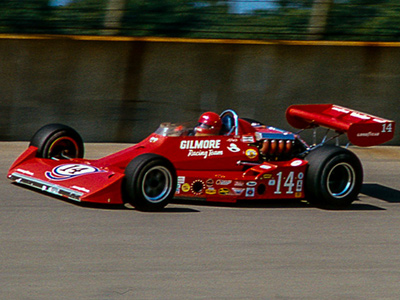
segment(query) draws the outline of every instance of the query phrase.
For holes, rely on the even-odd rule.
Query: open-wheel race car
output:
[[[355,154],[346,148],[330,144],[329,140],[338,140],[338,136],[346,134],[350,143],[359,146],[369,146],[381,144],[393,139],[395,122],[332,104],[316,104],[312,105],[291,105],[286,112],[286,117],[290,125],[301,130],[322,127],[328,129],[321,142],[308,144],[300,137],[300,133],[294,133],[268,126],[256,121],[239,117],[235,111],[229,109],[219,114],[220,123],[217,134],[210,136],[198,135],[196,129],[200,131],[206,127],[214,128],[212,124],[200,124],[195,127],[164,123],[153,133],[142,141],[128,148],[95,160],[84,159],[84,145],[81,137],[73,128],[59,124],[45,125],[35,133],[27,150],[21,154],[9,169],[8,178],[18,184],[24,185],[75,201],[108,204],[129,204],[142,211],[160,211],[175,197],[233,203],[239,200],[268,199],[305,199],[315,206],[338,209],[346,207],[356,199],[362,185],[363,171],[360,161]]]

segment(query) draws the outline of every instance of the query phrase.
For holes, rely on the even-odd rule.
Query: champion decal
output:
[[[258,153],[253,149],[247,149],[245,153],[248,158],[252,159],[256,157],[257,157]]]
[[[51,172],[46,170],[45,175],[46,177],[51,180],[65,180],[73,178],[79,176],[91,174],[101,172],[105,172],[93,166],[92,166],[81,164],[66,164],[55,167]]]

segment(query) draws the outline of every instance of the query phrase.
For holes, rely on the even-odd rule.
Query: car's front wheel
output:
[[[310,203],[320,207],[338,209],[347,207],[356,199],[362,185],[363,177],[363,172],[361,162],[354,153],[341,147],[326,145],[315,149],[308,154],[305,158],[308,164],[306,183],[306,196]]]
[[[84,154],[84,147],[82,138],[74,129],[68,126],[60,124],[48,124],[39,129],[34,135],[31,140],[30,145],[38,148],[36,157],[42,158],[69,159],[74,158],[82,158]]]
[[[177,178],[175,169],[171,162],[162,156],[150,153],[146,153],[134,158],[128,165],[125,171],[125,176],[122,188],[123,197],[125,202],[130,204],[140,211],[160,211],[167,205],[174,196],[177,184]]]

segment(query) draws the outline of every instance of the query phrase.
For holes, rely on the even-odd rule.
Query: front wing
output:
[[[36,148],[31,146],[17,160],[10,169],[8,174],[8,178],[16,183],[33,188],[74,201],[113,204],[122,204],[121,188],[122,180],[124,174],[118,171],[107,168],[100,168],[95,166],[95,161],[81,159],[65,160],[56,160],[35,158]]]

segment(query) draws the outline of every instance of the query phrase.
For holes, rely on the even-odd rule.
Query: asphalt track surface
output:
[[[161,213],[145,213],[123,207],[87,206],[61,200],[12,184],[5,177],[11,163],[26,147],[28,143],[0,142],[1,191],[0,230],[0,299],[314,299],[400,299],[400,147],[353,148],[363,162],[365,174],[364,184],[359,199],[348,210],[338,211],[321,210],[310,206],[303,202],[261,202],[245,205],[207,205],[190,202],[172,203]],[[119,144],[88,144],[86,150],[88,158],[96,158],[128,146]]]

